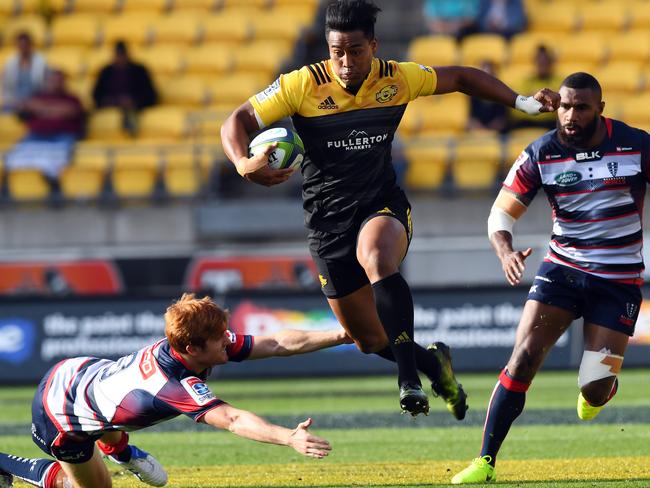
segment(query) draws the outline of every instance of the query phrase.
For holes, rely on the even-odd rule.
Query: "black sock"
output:
[[[406,382],[417,385],[421,384],[416,370],[414,343],[413,339],[414,331],[414,311],[412,297],[408,285],[399,272],[372,284],[378,314],[389,340],[389,346],[398,365],[398,384],[401,385]]]
[[[484,429],[481,452],[480,456],[490,456],[490,464],[494,466],[498,452],[512,424],[524,409],[526,392],[531,383],[519,381],[511,377],[505,368],[500,376],[489,403]]]
[[[440,374],[440,365],[434,354],[417,343],[414,343],[415,356],[417,369],[422,372],[432,381],[437,380]],[[390,348],[388,346],[382,350],[375,353],[379,356],[390,361],[395,362],[395,358]]]
[[[35,458],[26,458],[0,453],[0,470],[10,474],[40,488],[49,488],[52,484],[60,467],[55,461],[47,459]]]

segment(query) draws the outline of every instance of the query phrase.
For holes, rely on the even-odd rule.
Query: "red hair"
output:
[[[218,337],[226,329],[228,321],[228,313],[217,305],[208,297],[197,299],[193,293],[186,293],[177,301],[167,308],[165,315],[165,334],[172,348],[178,352],[184,353],[189,345],[204,348],[207,340],[212,337]]]

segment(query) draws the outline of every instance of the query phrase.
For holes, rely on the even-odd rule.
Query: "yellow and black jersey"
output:
[[[261,128],[290,115],[295,127],[305,144],[307,157],[303,165],[303,196],[307,227],[316,230],[330,232],[342,232],[351,226],[357,211],[396,188],[395,175],[391,160],[391,142],[408,103],[418,97],[433,94],[436,88],[437,77],[434,69],[416,63],[388,61],[374,58],[370,73],[356,94],[347,91],[344,84],[332,71],[329,60],[310,65],[281,76],[265,90],[250,98]]]

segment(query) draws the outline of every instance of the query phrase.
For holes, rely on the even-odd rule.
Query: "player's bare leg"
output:
[[[526,393],[535,375],[551,348],[574,320],[574,313],[564,309],[532,300],[527,300],[517,330],[514,349],[507,366],[501,374],[490,399],[484,430],[480,456],[474,460],[470,466],[452,477],[452,484],[482,483],[496,480],[494,468],[498,452],[512,424],[523,411]]]
[[[597,416],[607,402],[616,394],[618,387],[617,376],[621,369],[626,348],[630,337],[622,332],[615,331],[592,323],[586,323],[584,327],[584,352],[579,375],[580,393],[578,397],[577,409],[578,417],[583,420],[591,420]]]
[[[71,488],[111,488],[112,483],[110,474],[103,461],[99,450],[95,448],[92,458],[88,461],[83,463],[75,464],[59,461],[59,463],[69,482]]]

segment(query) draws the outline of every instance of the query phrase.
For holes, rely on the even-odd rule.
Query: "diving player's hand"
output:
[[[331,446],[327,440],[311,434],[308,430],[312,423],[312,419],[310,417],[305,421],[300,423],[292,432],[289,438],[289,445],[299,453],[309,457],[322,458],[328,455],[331,450]]]
[[[501,260],[502,266],[508,283],[513,286],[519,284],[525,269],[525,259],[532,254],[532,248],[528,248],[524,251],[512,251],[504,255],[504,256]]]
[[[244,157],[240,158],[236,165],[237,170],[240,175],[246,179],[264,186],[271,186],[282,183],[288,179],[293,173],[294,169],[272,169],[268,164],[269,155],[276,149],[277,144],[270,144],[264,151],[250,158]]]

